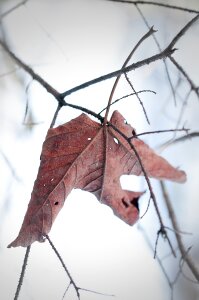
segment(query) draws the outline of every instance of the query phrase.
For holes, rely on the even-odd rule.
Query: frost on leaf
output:
[[[80,116],[56,128],[49,130],[43,145],[41,156],[41,161],[37,177],[35,182],[26,214],[20,231],[18,237],[7,247],[13,247],[22,246],[26,247],[36,241],[42,242],[45,235],[48,234],[57,215],[62,208],[67,197],[73,188],[77,188],[87,191],[95,195],[100,202],[111,207],[115,215],[128,224],[133,225],[139,218],[138,201],[143,192],[138,192],[123,190],[120,183],[120,179],[121,175],[126,174],[142,175],[142,169],[133,151],[127,141],[117,132],[110,126],[104,126],[92,120],[86,114],[81,114]],[[163,158],[159,156],[142,141],[136,137],[132,142],[138,153],[148,176],[159,179],[167,179],[178,182],[183,182],[187,179],[185,173],[173,167]],[[125,123],[122,115],[116,110],[112,116],[110,122],[127,137],[131,137],[134,130],[130,125]]]

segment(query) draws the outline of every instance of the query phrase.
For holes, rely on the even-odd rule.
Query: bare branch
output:
[[[145,1],[136,1],[130,0],[132,1],[128,0],[130,1],[124,0],[106,0],[108,1],[122,3],[138,5],[138,4],[145,5],[152,5],[170,9],[183,11],[191,13],[199,13],[199,11],[197,10],[191,9],[184,7],[177,6],[168,4],[160,3],[161,2]]]
[[[190,269],[193,275],[199,283],[199,272],[191,258],[189,254],[188,256],[187,250],[186,250],[182,240],[181,234],[179,234],[180,230],[175,214],[165,185],[163,181],[160,181],[160,184],[167,209],[168,209],[169,214],[172,224],[173,227],[175,231],[175,234],[179,249],[184,260]]]
[[[11,13],[18,8],[26,4],[29,0],[25,0],[17,4],[5,12],[0,15],[0,21],[9,14]]]
[[[54,128],[53,127],[55,123],[59,112],[62,107],[59,102],[58,105],[53,117],[52,122],[51,120],[50,128]]]
[[[78,299],[80,299],[80,295],[79,290],[80,289],[75,283],[73,279],[64,262],[58,251],[55,247],[48,235],[45,235],[45,236],[47,239],[52,248],[60,261],[66,273],[70,280],[70,284],[72,284],[76,292]]]
[[[199,135],[199,132],[194,132],[187,134],[172,141],[172,145],[173,144],[180,142],[183,142],[191,139],[197,137],[198,139]]]
[[[169,57],[169,58],[171,61],[178,69],[184,76],[189,83],[191,87],[191,91],[192,89],[196,94],[199,99],[199,87],[196,87],[196,86],[186,72],[180,64],[179,66],[179,64],[173,57]]]
[[[165,49],[160,53],[132,64],[122,69],[117,70],[113,72],[101,76],[86,82],[69,90],[66,91],[61,94],[64,98],[69,95],[80,90],[90,86],[96,84],[105,80],[107,80],[122,74],[125,73],[127,73],[131,71],[146,65],[148,65],[158,60],[163,59],[169,56],[174,53],[175,49],[173,49],[169,47],[168,47]]]
[[[178,41],[190,28],[199,18],[199,13],[185,25],[174,38],[169,45],[168,48],[173,48],[174,46]]]
[[[128,56],[123,65],[122,68],[123,69],[127,66],[130,60],[135,52],[144,40],[145,40],[152,35],[155,31],[152,26],[149,30],[138,42]],[[118,83],[122,74],[119,74],[116,79],[115,81],[109,97],[108,103],[105,115],[104,123],[106,123],[110,107],[114,93],[116,89]]]
[[[169,84],[173,95],[174,101],[175,105],[176,103],[176,95],[175,90],[172,83],[168,68],[166,60],[163,60],[164,65],[165,69],[165,70]],[[148,29],[149,27],[150,29],[150,26],[148,22],[140,8],[139,9],[138,5],[135,5],[144,22]],[[155,33],[153,33],[152,36],[159,51],[161,52],[162,50],[158,41],[155,35]]]
[[[136,91],[132,83],[126,73],[125,72],[125,77],[128,83],[132,89],[136,96],[142,108],[147,121],[150,126],[150,122],[146,111],[143,103],[139,95]]]
[[[149,92],[150,93],[156,94],[156,92],[151,90],[141,90],[139,91],[135,92],[137,93],[131,93],[115,100],[109,105],[111,106],[115,104],[115,103],[119,102],[119,101],[129,97],[137,94]],[[104,110],[106,110],[107,106],[99,112],[99,116]]]
[[[27,265],[29,255],[31,247],[32,246],[28,246],[26,250],[26,251],[23,263],[21,272],[17,288],[14,298],[14,300],[17,300],[19,296],[20,291],[23,283],[24,278]]]
[[[162,133],[175,132],[179,132],[183,131],[188,132],[189,130],[190,129],[182,128],[180,129],[171,129],[163,130],[151,131],[145,132],[138,134],[136,134],[129,138],[131,139],[136,138],[143,135],[154,134]]]
[[[109,123],[107,124],[110,126],[117,132],[126,140],[133,151],[138,161],[144,176],[150,192],[150,196],[153,201],[154,205],[160,224],[160,229],[162,232],[164,231],[165,238],[167,239],[169,245],[174,256],[176,256],[175,251],[170,240],[166,231],[164,228],[165,228],[161,215],[157,202],[156,197],[154,193],[151,185],[150,180],[145,169],[139,154],[136,148],[128,137],[116,127],[113,124]]]
[[[17,174],[16,173],[16,172],[13,167],[10,161],[3,151],[0,149],[0,154],[3,158],[5,162],[10,170],[12,175],[15,179],[15,180],[20,181],[21,181]]]

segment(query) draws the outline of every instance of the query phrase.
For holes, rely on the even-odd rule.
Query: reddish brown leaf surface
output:
[[[22,246],[26,247],[36,241],[42,242],[46,234],[48,234],[57,215],[63,206],[66,198],[74,187],[90,192],[95,195],[100,202],[109,206],[113,209],[114,214],[131,226],[138,220],[138,200],[142,193],[124,190],[121,188],[120,177],[123,174],[127,174],[142,175],[142,170],[137,158],[127,141],[117,132],[110,125],[105,127],[98,123],[92,120],[86,114],[81,114],[80,116],[56,128],[49,130],[43,145],[39,170],[33,189],[30,202],[20,231],[18,236],[8,247]],[[141,159],[148,176],[160,179],[167,179],[178,182],[183,182],[187,179],[185,173],[171,166],[166,160],[159,156],[142,141],[136,137],[132,142],[136,149]],[[112,116],[110,122],[128,137],[132,136],[133,128],[125,123],[123,116],[116,110]]]

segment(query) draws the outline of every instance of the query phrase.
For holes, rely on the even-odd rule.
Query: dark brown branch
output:
[[[161,2],[145,1],[135,1],[131,0],[133,1],[119,0],[106,0],[108,1],[122,3],[138,5],[138,4],[145,5],[152,5],[170,9],[183,11],[191,13],[199,13],[199,11],[197,10],[191,9],[184,7],[177,6],[168,4],[160,3]]]
[[[175,214],[169,197],[166,187],[163,181],[160,181],[162,192],[165,202],[171,221],[173,227],[175,231],[175,234],[179,249],[184,260],[190,269],[192,273],[198,282],[199,284],[199,272],[191,258],[189,254],[188,256],[187,250],[186,250],[182,240],[181,234],[179,234],[180,230]]]
[[[32,246],[28,246],[26,250],[26,251],[23,263],[21,272],[17,288],[14,298],[14,300],[17,300],[19,296],[20,291],[23,283],[24,278],[27,265],[29,255],[31,247]]]

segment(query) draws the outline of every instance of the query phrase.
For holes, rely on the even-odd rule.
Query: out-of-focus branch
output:
[[[29,0],[25,0],[17,4],[5,12],[0,15],[0,21],[5,17],[11,13],[18,8],[26,4]]]
[[[166,60],[163,60],[164,65],[165,69],[165,71],[168,81],[169,84],[173,95],[175,105],[176,103],[176,95],[170,75]],[[146,26],[148,27],[146,28],[150,28],[150,26],[146,18],[141,10],[138,5],[135,5]],[[155,43],[159,51],[161,52],[162,50],[157,38],[156,37],[155,33],[154,32],[152,36],[153,38]]]
[[[193,139],[191,138],[199,137],[199,132],[193,132],[188,134],[187,134],[181,137],[177,138],[171,142],[171,145],[179,142],[183,142],[189,140]]]
[[[173,57],[169,57],[169,58],[171,61],[178,69],[183,75],[189,83],[190,84],[191,90],[193,90],[196,94],[199,99],[199,87],[197,87],[189,76],[183,68]]]
[[[175,234],[178,245],[182,258],[186,263],[191,271],[193,275],[196,279],[199,284],[199,272],[195,265],[195,264],[190,256],[187,252],[187,250],[184,245],[182,239],[180,232],[180,228],[177,221],[176,216],[173,209],[167,190],[165,185],[163,181],[160,181],[161,188],[162,192],[165,202],[171,221],[172,225],[174,229],[174,234]]]

